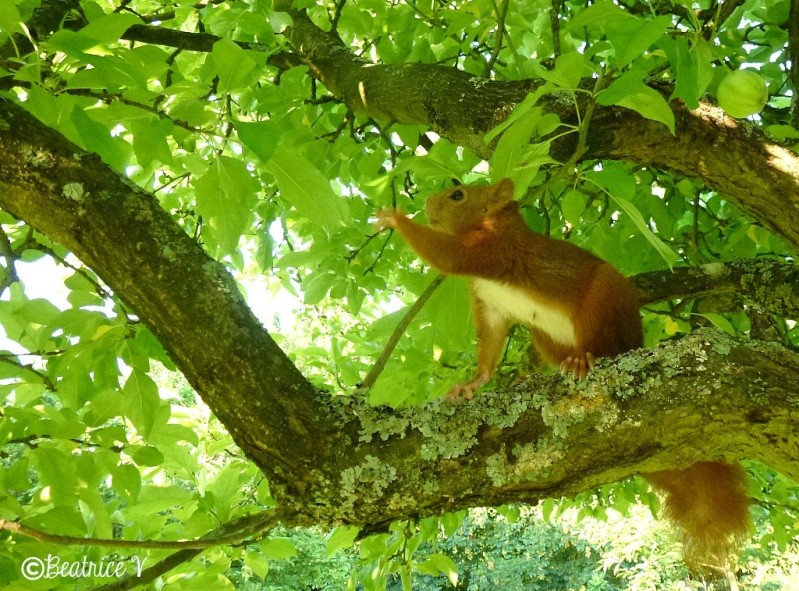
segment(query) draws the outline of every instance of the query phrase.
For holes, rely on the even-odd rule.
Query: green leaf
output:
[[[427,560],[420,563],[416,566],[419,573],[435,576],[443,574],[447,577],[452,586],[457,586],[458,580],[458,576],[457,567],[452,559],[444,554],[438,553],[430,555]]]
[[[290,14],[286,12],[270,11],[269,14],[268,19],[274,33],[281,33],[293,24],[293,20]]]
[[[612,200],[629,218],[640,232],[650,243],[671,268],[679,259],[678,255],[653,232],[639,210],[630,200],[635,196],[635,182],[632,176],[625,172],[620,166],[610,163],[602,170],[586,174],[585,178],[603,188]]]
[[[129,418],[140,434],[147,437],[154,426],[157,412],[161,404],[156,384],[146,373],[134,369],[122,389],[123,398],[125,402],[124,415]]]
[[[52,486],[52,494],[62,502],[64,502],[75,494],[79,487],[79,479],[82,475],[76,474],[74,462],[68,455],[59,450],[46,447],[39,447],[31,451],[31,456],[39,477],[40,486]]]
[[[244,559],[244,564],[255,574],[262,579],[266,578],[269,571],[269,565],[268,560],[254,552],[250,551],[245,554]]]
[[[611,193],[611,198],[628,216],[639,230],[666,262],[671,269],[679,259],[678,255],[656,235],[651,230],[636,206],[629,201],[623,198],[614,196]]]
[[[560,201],[560,204],[565,220],[573,224],[577,224],[579,221],[581,216],[585,209],[586,203],[586,196],[579,191],[573,189],[566,192]]]
[[[447,278],[438,288],[419,314],[417,322],[422,323],[429,323],[436,328],[436,343],[445,350],[463,350],[463,348],[471,346],[474,334],[472,324],[465,320],[469,318],[470,305],[469,292],[464,280],[456,278],[451,279]]]
[[[659,45],[665,52],[676,75],[676,83],[671,99],[680,98],[685,102],[687,107],[693,109],[697,108],[699,104],[699,98],[704,94],[712,79],[713,75],[712,63],[713,59],[712,49],[708,42],[701,38],[689,39],[683,36],[674,38],[666,37],[660,40]]]
[[[466,516],[466,511],[458,511],[456,512],[445,513],[441,518],[441,523],[446,534],[450,536],[461,526]]]
[[[545,94],[553,90],[552,86],[548,84],[544,84],[531,93],[527,95],[523,101],[516,106],[507,119],[485,134],[485,142],[490,142],[519,120],[527,115],[535,106],[538,100]]]
[[[112,484],[114,490],[124,498],[128,503],[135,502],[141,490],[141,475],[138,469],[134,466],[130,464],[115,465],[111,470]]]
[[[218,246],[218,256],[225,256],[237,250],[239,240],[252,217],[252,210],[257,200],[256,193],[259,186],[243,162],[226,156],[219,156],[209,167],[206,173],[195,181],[197,212],[204,217],[203,235],[209,245]]]
[[[85,52],[94,47],[100,44],[98,40],[84,34],[64,29],[60,29],[51,35],[44,44],[48,49],[60,51],[72,57],[82,58]]]
[[[386,550],[386,545],[391,536],[388,534],[374,534],[362,539],[359,544],[360,553],[362,558],[367,559],[375,559],[381,557]]]
[[[512,176],[513,172],[522,160],[530,143],[530,139],[539,122],[542,112],[541,108],[535,106],[513,122],[502,135],[491,157],[492,176],[496,179],[500,179]]]
[[[47,324],[51,322],[61,315],[61,310],[49,301],[44,299],[36,298],[38,299],[29,300],[23,303],[16,311],[20,318],[24,319],[30,323],[37,324]]]
[[[110,129],[106,126],[89,117],[82,107],[75,106],[71,112],[70,118],[80,138],[82,146],[87,150],[100,155],[104,161],[117,170],[121,170],[129,163],[130,146],[118,138],[112,137]]]
[[[272,120],[267,121],[251,122],[244,122],[238,121],[234,124],[239,137],[246,146],[251,149],[262,162],[268,162],[280,141],[283,131],[283,125]]]
[[[645,74],[641,71],[635,70],[627,73],[613,83],[606,89],[597,95],[597,102],[603,106],[617,105],[634,110],[644,117],[662,123],[668,127],[673,135],[675,131],[674,114],[666,101],[660,93],[642,83],[642,79]]]
[[[327,178],[308,160],[294,149],[286,148],[275,151],[264,167],[276,178],[282,198],[294,207],[300,216],[310,220],[321,227],[330,235],[343,226],[345,221],[344,209],[341,202],[342,198],[335,194]]]
[[[22,19],[18,9],[13,2],[4,2],[0,3],[0,34],[3,37],[7,37],[13,34],[18,33],[25,34],[25,29],[23,28],[21,23]]]
[[[575,33],[579,33],[584,28],[596,25],[602,26],[611,23],[624,20],[637,20],[630,13],[625,11],[609,0],[599,0],[585,10],[579,13],[569,21],[568,30]]]
[[[302,289],[304,296],[303,300],[306,305],[314,305],[319,303],[326,295],[337,278],[335,274],[324,272],[320,272],[311,275],[303,279],[302,285]]]
[[[571,19],[568,29],[577,35],[585,28],[595,26],[600,28],[606,35],[611,45],[614,49],[617,60],[615,64],[619,67],[625,67],[654,43],[660,39],[671,24],[671,18],[665,15],[651,19],[643,19],[632,15],[609,0],[600,0]]]
[[[77,309],[71,309],[63,312],[54,318],[48,325],[49,329],[53,332],[60,328],[63,332],[65,336],[78,336],[84,338],[89,338],[94,332],[100,322],[107,322],[106,318],[93,311]]]
[[[341,526],[336,528],[327,536],[326,545],[326,554],[329,556],[342,549],[349,548],[353,546],[360,530],[358,526]]]
[[[264,541],[260,546],[261,551],[268,560],[281,560],[292,557],[297,555],[297,550],[293,542],[288,539],[275,538]]]
[[[164,461],[164,456],[158,449],[152,446],[137,446],[129,450],[131,457],[136,464],[140,466],[153,467],[162,465]]]
[[[550,71],[536,63],[535,71],[537,75],[558,87],[572,90],[578,88],[580,81],[588,72],[585,55],[577,52],[571,52],[559,56],[555,63],[555,67]]]
[[[159,161],[164,164],[173,164],[173,155],[167,139],[172,132],[174,127],[173,122],[167,119],[147,118],[130,120],[129,124],[133,137],[133,149],[139,164],[143,167],[149,166],[155,161]]]
[[[207,490],[213,493],[214,501],[215,513],[222,522],[230,521],[230,508],[236,505],[234,501],[237,495],[239,495],[241,490],[240,482],[242,477],[243,467],[240,462],[232,462],[223,468],[216,476],[213,482],[209,485]]]
[[[80,29],[80,34],[85,37],[95,40],[99,44],[107,44],[118,41],[126,30],[134,25],[142,22],[140,18],[129,12],[114,12],[102,16],[93,20],[86,26]]]
[[[720,314],[707,312],[708,313],[697,313],[697,315],[703,317],[712,323],[716,327],[726,332],[731,335],[735,336],[737,332],[728,319]]]
[[[615,19],[609,23],[606,30],[608,38],[615,49],[619,67],[625,67],[653,44],[660,39],[671,24],[671,18],[665,15],[648,20],[628,16],[628,18],[620,19]]]
[[[247,88],[257,81],[262,69],[261,65],[252,58],[249,54],[230,39],[222,38],[213,45],[211,56],[220,80],[219,93],[226,93],[236,90]]]

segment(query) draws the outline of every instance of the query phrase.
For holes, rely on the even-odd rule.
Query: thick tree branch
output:
[[[613,362],[605,361],[585,381],[575,384],[558,375],[536,376],[512,387],[481,395],[464,404],[441,402],[403,411],[389,411],[354,402],[338,409],[343,431],[353,438],[352,450],[336,464],[329,494],[323,497],[335,501],[330,513],[338,519],[372,525],[412,515],[424,515],[468,507],[532,501],[575,493],[635,474],[688,465],[701,459],[757,459],[794,478],[799,476],[798,450],[799,355],[767,343],[742,343],[717,331],[701,331],[682,340],[652,350],[635,352]]]
[[[270,473],[278,498],[290,490],[292,498],[303,493],[313,479],[310,472],[325,450],[315,447],[331,429],[317,412],[316,392],[263,329],[244,302],[235,283],[222,265],[212,259],[174,222],[153,197],[122,178],[93,155],[88,154],[11,102],[0,101],[0,147],[6,157],[0,160],[0,207],[74,252],[104,280],[151,328],[180,369],[251,458]],[[253,420],[260,428],[250,429]]]
[[[699,179],[736,202],[766,227],[799,246],[799,157],[794,153],[768,141],[762,131],[727,117],[720,109],[704,103],[694,112],[678,102],[672,102],[676,123],[676,134],[672,135],[665,126],[622,108],[598,108],[593,120],[585,158],[614,158],[649,165]],[[318,28],[303,13],[291,12],[295,25],[285,32],[293,46],[304,56],[313,74],[354,111],[378,120],[428,126],[455,143],[469,148],[480,156],[489,157],[493,148],[484,141],[484,135],[507,117],[512,110],[538,83],[532,80],[500,81],[484,79],[452,68],[426,64],[380,65],[364,62],[354,57],[337,37]],[[542,98],[545,108],[558,114],[563,121],[574,123],[574,108],[555,96]],[[553,156],[561,162],[574,152],[574,138],[569,136],[563,141],[553,144]]]
[[[675,269],[671,272],[659,271],[644,273],[632,278],[639,289],[640,300],[643,304],[676,299],[714,297],[733,294],[769,313],[788,318],[799,318],[799,266],[771,259],[758,259],[720,263],[713,263],[697,267]]]

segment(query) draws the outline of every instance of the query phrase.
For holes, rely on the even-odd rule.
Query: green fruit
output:
[[[729,116],[737,118],[743,118],[761,112],[768,99],[768,90],[764,80],[758,73],[750,70],[738,70],[727,75],[718,86],[717,95],[719,104]]]

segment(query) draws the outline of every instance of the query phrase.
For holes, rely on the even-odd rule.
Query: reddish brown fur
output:
[[[494,280],[523,289],[535,300],[562,311],[571,318],[577,340],[576,347],[563,346],[550,339],[543,330],[533,330],[534,344],[546,361],[559,366],[569,356],[581,357],[588,353],[595,357],[615,355],[642,346],[642,331],[635,288],[612,266],[590,253],[568,242],[556,240],[530,231],[520,214],[518,204],[513,199],[513,185],[508,179],[490,187],[456,187],[430,197],[427,202],[427,213],[433,227],[422,226],[401,215],[395,215],[390,221],[421,257],[443,273]],[[478,331],[478,348],[482,351],[488,343],[491,355],[481,355],[483,363],[478,363],[478,368],[492,373],[510,324],[501,331],[491,330],[482,323],[483,304],[472,292],[473,310]],[[458,190],[468,196],[461,201],[451,201],[450,196]]]
[[[591,365],[594,357],[613,356],[642,346],[643,338],[636,289],[614,267],[575,245],[534,233],[526,225],[513,198],[513,183],[506,179],[489,187],[459,186],[429,197],[426,207],[431,228],[417,224],[398,212],[380,213],[382,223],[396,228],[420,256],[444,274],[467,276],[472,280],[472,305],[478,340],[478,367],[474,380],[454,387],[450,396],[464,395],[468,397],[490,378],[500,357],[511,320],[488,322],[488,308],[492,303],[481,300],[474,287],[475,278],[487,279],[521,289],[533,300],[565,314],[570,318],[576,340],[573,346],[556,341],[545,326],[531,327],[532,341],[544,360],[582,377]],[[721,564],[728,557],[736,542],[749,531],[748,499],[745,491],[743,470],[739,466],[718,462],[699,462],[685,469],[659,472],[648,475],[649,480],[666,494],[665,513],[684,529],[686,554],[693,563]]]
[[[725,566],[731,551],[750,533],[751,525],[748,508],[749,502],[746,492],[746,476],[742,466],[719,462],[698,462],[685,469],[664,471],[647,474],[648,480],[666,494],[664,506],[666,515],[682,527],[684,535],[684,549],[687,559],[698,567],[714,567]]]

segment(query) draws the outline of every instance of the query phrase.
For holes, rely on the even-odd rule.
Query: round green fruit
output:
[[[759,74],[750,70],[738,70],[727,75],[718,86],[717,95],[719,104],[729,116],[737,118],[743,118],[761,112],[768,99],[768,90],[765,82]]]

